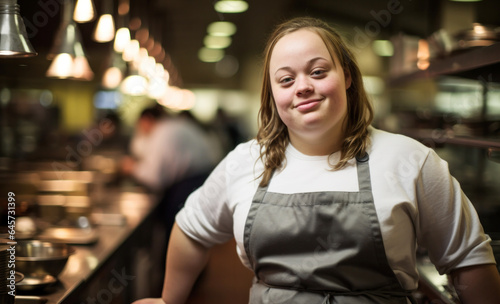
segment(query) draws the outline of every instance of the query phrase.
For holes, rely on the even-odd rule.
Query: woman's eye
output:
[[[317,76],[321,75],[326,71],[322,70],[314,70],[312,73],[312,75]]]
[[[286,78],[282,78],[280,81],[280,83],[285,84],[291,82],[293,79],[290,77],[284,77]]]

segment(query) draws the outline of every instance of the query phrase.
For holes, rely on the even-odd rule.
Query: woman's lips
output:
[[[316,99],[312,100],[308,100],[303,102],[301,102],[294,107],[301,112],[305,112],[308,111],[318,105],[321,101],[320,99]]]

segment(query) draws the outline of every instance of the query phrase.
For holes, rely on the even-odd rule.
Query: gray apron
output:
[[[413,302],[411,292],[403,289],[388,263],[372,195],[368,155],[362,158],[357,158],[357,172],[360,192],[321,192],[286,194],[267,192],[267,187],[259,187],[255,195],[246,221],[244,233],[244,246],[252,268],[255,274],[255,279],[250,292],[250,304],[266,303],[307,304],[363,304],[368,303],[407,304],[407,298]]]

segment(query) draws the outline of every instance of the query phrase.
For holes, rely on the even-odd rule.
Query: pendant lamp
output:
[[[25,26],[22,18],[20,15],[20,8],[16,0],[0,0],[0,58],[7,57],[30,57],[38,55],[29,41]]]
[[[46,74],[48,77],[63,78],[67,78],[79,80],[91,80],[94,75],[88,63],[83,47],[80,33],[74,21],[72,20],[71,15],[74,7],[73,0],[64,0],[64,8],[61,25],[56,35],[53,46],[48,56],[48,58],[53,60]]]
[[[89,22],[93,20],[95,16],[95,10],[94,5],[92,0],[77,0],[76,4],[76,8],[74,9],[73,20],[79,23],[84,23]]]
[[[113,4],[111,0],[103,0],[103,12],[99,18],[96,27],[94,31],[94,37],[93,35],[94,40],[101,43],[108,42],[112,41],[115,36],[115,25],[112,13],[113,13]]]

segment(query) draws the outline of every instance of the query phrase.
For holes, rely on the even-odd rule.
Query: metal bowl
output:
[[[64,268],[70,255],[74,253],[74,249],[66,244],[64,243],[60,243],[36,240],[28,240],[24,241],[18,241],[16,247],[16,270],[22,273],[26,276],[43,275],[50,275],[54,277],[58,276]]]

